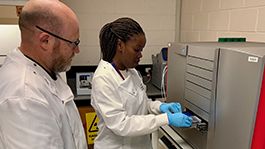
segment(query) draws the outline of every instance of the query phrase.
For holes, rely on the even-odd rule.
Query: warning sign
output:
[[[87,131],[87,136],[88,144],[92,144],[94,143],[94,139],[96,138],[98,130],[97,124],[98,122],[98,118],[95,112],[88,112],[90,113],[86,113],[86,117]]]

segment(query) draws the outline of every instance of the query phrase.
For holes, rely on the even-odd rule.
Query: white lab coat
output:
[[[128,76],[123,80],[111,64],[103,60],[101,60],[93,77],[92,84],[91,103],[95,110],[99,118],[98,126],[99,130],[98,135],[94,142],[94,149],[151,149],[150,133],[156,130],[161,126],[168,124],[167,114],[160,114],[159,106],[162,102],[149,100],[146,95],[146,87],[143,83],[136,69],[128,69]]]
[[[68,86],[58,74],[57,76],[57,80],[53,80],[43,68],[23,55],[20,50],[16,49],[8,55],[8,56],[0,70],[0,136],[0,148],[3,149],[86,149],[87,145],[82,123],[77,109],[73,100],[73,94]]]

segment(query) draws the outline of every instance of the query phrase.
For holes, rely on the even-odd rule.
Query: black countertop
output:
[[[148,84],[145,84],[147,88],[147,91],[146,92],[148,97],[153,99],[157,98],[161,98],[162,96],[161,90],[155,86],[151,83],[146,83]],[[73,92],[75,96],[74,100],[90,100],[90,95],[77,95],[76,92],[77,91]]]

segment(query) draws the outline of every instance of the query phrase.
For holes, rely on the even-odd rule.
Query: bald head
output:
[[[76,16],[74,12],[67,6],[63,3],[58,0],[29,0],[25,5],[22,10],[22,12],[19,19],[19,26],[22,32],[26,29],[31,29],[35,27],[36,25],[41,26],[46,29],[55,33],[60,33],[60,31],[68,25],[73,23],[78,24],[78,21]]]
[[[19,48],[21,52],[37,62],[44,67],[47,71],[52,72],[57,72],[61,71],[66,70],[71,63],[72,58],[74,54],[79,52],[79,48],[72,45],[79,39],[79,23],[77,17],[73,11],[67,6],[63,3],[58,0],[29,0],[24,6],[20,15],[19,20],[19,25],[21,32],[21,42]]]

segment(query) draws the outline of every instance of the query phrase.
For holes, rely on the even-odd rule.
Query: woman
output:
[[[105,24],[100,32],[100,45],[102,54],[102,58],[94,74],[92,82],[92,98],[91,103],[95,110],[99,119],[98,127],[99,129],[98,135],[94,142],[94,149],[145,149],[152,148],[150,138],[150,134],[161,126],[169,124],[178,127],[187,127],[191,126],[191,118],[181,113],[181,106],[177,103],[162,103],[158,101],[153,101],[147,98],[146,91],[146,87],[143,83],[141,78],[135,68],[138,64],[142,55],[142,51],[146,43],[145,33],[137,22],[129,18],[119,18],[113,22]]]

